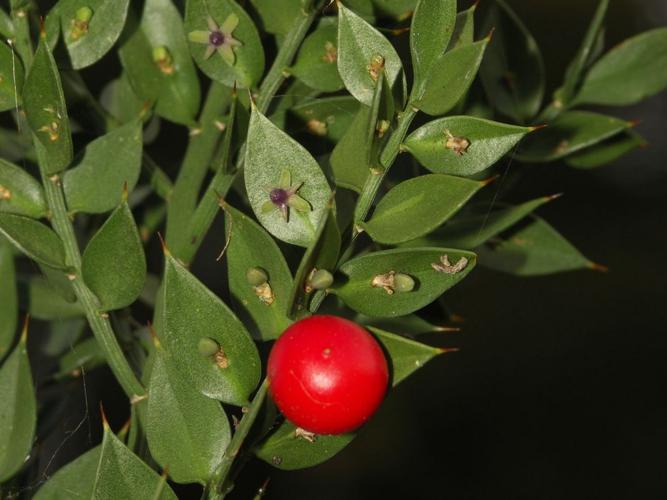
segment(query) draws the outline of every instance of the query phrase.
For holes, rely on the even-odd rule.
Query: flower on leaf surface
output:
[[[293,208],[299,212],[308,212],[312,209],[309,202],[302,198],[297,193],[302,186],[303,182],[293,185],[291,181],[291,175],[289,171],[283,169],[278,187],[269,187],[265,189],[269,196],[269,200],[262,205],[262,212],[267,213],[277,208],[280,212],[285,222],[289,222],[289,208]]]
[[[196,43],[208,44],[204,55],[204,59],[209,59],[213,53],[217,51],[224,60],[230,65],[234,65],[235,59],[234,48],[242,45],[241,42],[233,37],[233,32],[239,24],[239,18],[234,14],[230,14],[220,27],[212,17],[207,17],[208,31],[193,31],[188,34],[189,40]]]

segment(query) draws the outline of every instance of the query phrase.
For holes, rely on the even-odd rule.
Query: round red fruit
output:
[[[387,363],[383,351],[377,342],[365,329],[350,321],[335,316],[321,315],[304,318],[290,326],[275,343],[269,357],[268,366],[269,391],[277,406],[287,419],[302,429],[317,434],[340,434],[354,430],[366,422],[378,408],[386,392],[389,376]]]

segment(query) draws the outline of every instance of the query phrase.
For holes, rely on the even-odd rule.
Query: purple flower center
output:
[[[214,46],[218,47],[224,44],[225,40],[225,36],[222,32],[218,31],[212,31],[209,35],[209,43]]]
[[[287,191],[281,188],[275,188],[270,191],[269,197],[271,201],[276,205],[280,206],[285,205],[288,199],[288,195]]]

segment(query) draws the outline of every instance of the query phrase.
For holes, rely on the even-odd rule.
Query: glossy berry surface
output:
[[[379,344],[365,329],[350,321],[334,316],[321,315],[308,317],[291,325],[275,343],[269,357],[268,366],[269,390],[274,401],[286,418],[299,427],[316,434],[339,434],[351,431],[365,423],[378,408],[386,392],[389,376],[386,358]]]

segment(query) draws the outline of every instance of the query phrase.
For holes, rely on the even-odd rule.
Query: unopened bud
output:
[[[214,340],[208,337],[202,337],[198,343],[198,350],[199,354],[203,357],[210,357],[216,354],[220,350],[220,345]]]
[[[85,23],[89,22],[92,17],[93,13],[92,9],[91,8],[87,6],[82,6],[84,7],[81,7],[76,11],[75,16],[76,21],[84,22]]]
[[[394,280],[393,287],[395,291],[399,293],[404,292],[410,292],[414,289],[415,285],[415,280],[410,276],[402,273],[398,273],[394,275]]]
[[[323,290],[329,288],[333,284],[334,278],[332,274],[328,271],[324,269],[316,270],[310,278],[308,284],[309,288],[316,290]]]
[[[247,270],[246,275],[247,282],[252,286],[260,286],[268,281],[268,276],[265,270],[259,267],[252,267]]]

